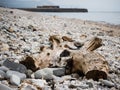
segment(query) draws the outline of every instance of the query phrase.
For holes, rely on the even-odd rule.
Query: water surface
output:
[[[104,22],[117,25],[119,24],[120,26],[120,12],[94,12],[82,13],[76,12],[78,13],[50,13],[44,12],[44,14],[50,15],[61,16],[59,17],[73,18],[87,20],[97,21],[100,22]]]

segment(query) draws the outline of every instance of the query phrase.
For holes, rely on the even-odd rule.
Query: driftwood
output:
[[[66,48],[68,47],[65,47],[65,44],[62,45],[62,43],[64,40],[58,35],[52,35],[54,36],[50,36],[49,41],[51,42],[51,46],[49,47],[42,46],[40,49],[41,51],[40,55],[36,58],[35,58],[32,56],[26,56],[24,60],[20,62],[20,63],[24,64],[27,68],[32,70],[35,71],[35,70],[44,68],[49,67],[60,67],[64,64],[60,65],[59,58],[60,60],[60,55],[62,55],[62,53],[65,49]],[[69,38],[66,38],[66,42],[67,40]]]
[[[75,43],[77,42],[66,36],[60,37],[62,36],[55,35],[51,36],[50,35],[49,41],[51,42],[51,46],[50,47],[46,47],[44,46],[40,48],[41,52],[37,59],[29,56],[25,57],[27,58],[23,61],[20,62],[28,67],[26,68],[28,68],[34,71],[38,69],[40,69],[48,67],[65,67],[66,69],[66,74],[70,74],[74,72],[78,72],[85,75],[87,79],[89,79],[91,78],[95,80],[98,80],[102,78],[102,79],[106,79],[109,69],[108,64],[104,57],[98,53],[93,51],[102,45],[102,39],[96,37],[92,39],[87,43],[81,44],[79,42]],[[26,65],[28,61],[30,65]],[[70,46],[75,46],[73,47]]]
[[[108,64],[104,57],[102,56],[98,53],[92,52],[93,53],[88,53],[84,55],[84,58],[82,64],[83,62],[82,66],[81,64],[83,72],[86,76],[86,78],[90,79],[91,78],[95,80],[99,80],[100,78],[105,79],[107,79],[107,75],[109,70]]]
[[[104,57],[98,53],[93,51],[95,50],[101,46],[102,44],[102,40],[100,38],[94,37],[96,38],[91,39],[88,43],[83,46],[81,50],[72,52],[71,53],[72,58],[68,60],[70,61],[69,62],[66,67],[67,67],[68,71],[67,69],[67,73],[78,72],[78,71],[83,73],[86,77],[88,79],[93,78],[91,79],[97,80],[101,79],[99,78],[106,79],[107,77],[107,76],[109,69],[108,64]]]
[[[88,79],[93,78],[91,79],[97,80],[101,78],[106,79],[107,77],[107,76],[109,69],[107,61],[105,60],[103,56],[102,56],[98,53],[92,52],[85,54],[84,54],[80,52],[78,53],[74,53],[72,58],[71,61],[69,59],[69,67],[72,67],[68,69],[70,70],[69,73],[74,72],[78,72],[78,71],[83,73],[86,77]],[[70,62],[72,62],[71,66],[70,63]],[[67,72],[68,74],[68,71]]]
[[[100,47],[101,45],[102,47],[102,39],[95,37],[93,38],[92,38],[86,46],[86,49],[89,51],[93,51]]]

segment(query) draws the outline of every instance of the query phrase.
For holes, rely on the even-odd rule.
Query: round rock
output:
[[[44,80],[38,79],[30,79],[31,82],[35,85],[39,86],[40,87],[44,87],[46,83],[47,84],[48,83]]]
[[[11,60],[5,60],[3,64],[5,66],[11,70],[16,71],[23,73],[24,73],[28,70],[27,69],[24,65],[10,61]]]
[[[4,71],[0,70],[0,80],[5,78],[6,74]]]
[[[60,77],[65,75],[65,68],[59,68],[55,70],[53,70],[53,74],[56,76],[59,76]]]
[[[53,76],[53,71],[49,68],[45,68],[40,70],[39,70],[34,73],[35,78],[38,79],[45,78],[43,79],[49,80],[53,79],[52,74]]]
[[[31,78],[31,76],[33,72],[32,70],[28,69],[26,73],[27,77],[30,78]]]
[[[12,75],[10,78],[10,83],[14,85],[18,85],[16,86],[20,85],[20,81],[21,81],[19,76],[15,75]]]
[[[13,90],[13,89],[3,84],[0,84],[0,90]]]
[[[21,80],[26,79],[26,74],[15,71],[10,70],[6,72],[6,78],[10,78],[13,74],[14,75],[18,76]]]
[[[7,67],[3,66],[1,66],[0,69],[1,70],[5,72],[9,70]]]
[[[112,82],[107,80],[99,79],[99,80],[102,84],[107,86],[110,87],[114,87],[114,83],[112,83]]]

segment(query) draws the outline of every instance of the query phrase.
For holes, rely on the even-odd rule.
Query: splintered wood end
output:
[[[59,35],[52,35],[51,37],[50,35],[49,41],[53,43],[53,42],[60,43],[61,42],[60,37]]]
[[[90,70],[92,71],[88,71],[86,74],[86,78],[88,79],[92,79],[98,81],[100,79],[107,79],[107,75],[106,72],[98,70]]]
[[[31,69],[32,71],[36,71],[37,69],[36,65],[35,64],[35,59],[34,61],[33,57],[28,56],[24,59],[26,60],[20,61],[21,64],[25,65],[27,69]]]
[[[100,47],[101,45],[102,47],[102,39],[98,38],[99,37],[95,37],[91,40],[90,41],[87,45],[86,48],[88,51],[93,51]]]

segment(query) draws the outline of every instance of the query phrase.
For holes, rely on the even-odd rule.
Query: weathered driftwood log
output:
[[[49,47],[42,46],[40,49],[41,51],[40,55],[36,58],[35,58],[31,56],[26,56],[25,60],[21,61],[20,63],[24,64],[27,68],[32,70],[34,71],[38,69],[49,67],[60,67],[62,66],[64,62],[61,62],[60,56],[64,55],[62,54],[66,55],[66,52],[64,52],[65,48],[68,48],[64,46],[66,45],[62,43],[64,42],[64,40],[58,35],[52,35],[54,36],[50,36],[49,41],[51,42],[51,46]],[[71,41],[71,39],[64,36],[63,39],[64,37],[65,41],[68,41],[66,40]]]
[[[66,74],[69,74],[75,72],[79,72],[85,75],[87,79],[93,78],[91,79],[97,80],[101,78],[105,79],[107,78],[108,70],[109,70],[107,62],[105,59],[103,59],[105,58],[98,53],[93,52],[102,45],[102,39],[96,37],[91,40],[90,41],[90,42],[86,44],[85,42],[84,46],[79,50],[80,49],[75,49],[71,48],[72,45],[78,47],[76,48],[80,47],[80,45],[79,43],[75,44],[73,39],[72,41],[72,39],[65,36],[63,37],[56,35],[52,35],[54,36],[50,36],[49,41],[51,42],[51,46],[50,47],[46,47],[44,46],[40,48],[41,52],[37,59],[33,58],[29,56],[28,55],[24,61],[22,61],[20,62],[28,67],[26,68],[28,68],[34,71],[38,69],[49,67],[56,67],[54,66],[60,67],[65,66],[66,68]],[[69,59],[68,59],[64,57],[69,57]]]
[[[81,53],[77,53],[73,55],[73,58],[69,59],[66,67],[66,73],[69,74],[75,72],[79,72],[80,74],[84,74],[88,80],[89,79],[98,80],[102,78],[103,79],[107,79],[107,76],[109,69],[107,61],[104,59],[104,57],[97,53],[91,52],[92,53],[88,53],[84,55]]]
[[[98,38],[94,37],[96,38],[94,38],[88,43],[84,45],[86,45],[83,50],[87,50],[85,52],[84,54],[82,51],[71,52],[71,54],[72,58],[68,60],[68,62],[66,66],[66,73],[77,72],[78,72],[78,71],[83,73],[86,77],[88,79],[93,78],[91,79],[97,80],[101,78],[106,79],[107,77],[107,76],[109,69],[108,64],[104,57],[98,53],[93,52],[95,49],[101,46],[102,40]],[[86,49],[85,48],[86,46]]]
[[[95,80],[98,80],[102,78],[103,79],[107,79],[107,75],[109,70],[108,64],[104,57],[99,54],[99,53],[92,52],[90,53],[85,54],[83,59],[82,63],[81,67],[82,66],[83,73],[85,74],[87,79],[90,79],[91,78]]]

